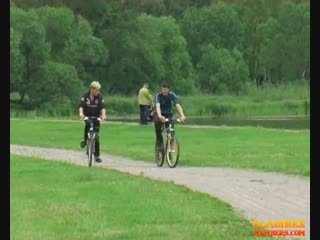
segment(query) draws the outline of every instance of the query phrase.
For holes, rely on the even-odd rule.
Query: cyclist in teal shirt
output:
[[[183,111],[183,110],[178,101],[178,99],[175,93],[171,91],[170,91],[168,83],[164,82],[161,85],[161,91],[155,94],[155,99],[154,99],[156,111],[154,118],[154,123],[157,142],[158,147],[160,147],[160,145],[163,141],[161,131],[161,124],[165,122],[165,123],[167,128],[169,123],[164,121],[167,117],[171,123],[171,120],[173,116],[172,108],[175,107],[179,115],[179,118],[181,122],[185,122],[185,117]],[[172,126],[174,129],[174,125],[172,121]]]

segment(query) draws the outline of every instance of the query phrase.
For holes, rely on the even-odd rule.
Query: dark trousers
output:
[[[94,121],[94,128],[97,134],[96,138],[95,147],[95,154],[93,155],[97,156],[100,156],[100,143],[99,138],[100,122],[98,121]],[[88,132],[90,128],[90,123],[88,122],[86,122],[84,130],[84,138],[86,142],[88,137]]]
[[[163,141],[162,130],[163,124],[158,117],[156,113],[155,115],[154,120],[155,131],[156,135],[156,139],[157,145],[159,145],[164,142]],[[163,115],[165,118],[172,119],[172,114],[168,115]],[[165,128],[168,128],[169,126],[169,122],[165,122],[164,124]],[[172,128],[174,128],[174,124],[172,121],[171,124]]]
[[[148,118],[150,106],[146,105],[139,105],[140,107],[140,124],[147,124],[148,122]]]

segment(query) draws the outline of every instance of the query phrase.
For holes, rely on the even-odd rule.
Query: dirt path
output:
[[[246,217],[251,220],[256,219],[261,219],[264,223],[268,220],[285,219],[303,219],[306,224],[306,239],[310,239],[309,235],[310,229],[310,179],[302,177],[266,172],[215,167],[183,167],[177,166],[174,170],[165,166],[161,168],[156,167],[154,162],[149,163],[140,161],[134,161],[129,159],[108,154],[102,154],[103,163],[95,166],[115,169],[121,171],[137,175],[143,174],[145,176],[155,179],[168,181],[172,181],[177,184],[184,185],[191,189],[209,194],[231,204],[233,208],[239,211]],[[10,145],[10,152],[14,154],[39,157],[50,160],[59,160],[66,161],[81,165],[85,165],[85,157],[84,152],[78,151],[51,148],[33,147],[17,145]]]

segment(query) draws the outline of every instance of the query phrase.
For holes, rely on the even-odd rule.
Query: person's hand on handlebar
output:
[[[162,123],[164,123],[166,119],[164,116],[160,115],[159,118]]]
[[[106,119],[106,115],[101,115],[100,119],[101,117],[101,121],[107,120]]]
[[[182,124],[185,120],[186,119],[185,116],[183,116],[183,115],[179,117],[181,123],[182,121]]]
[[[84,114],[82,113],[79,114],[80,120],[83,120],[84,118]]]

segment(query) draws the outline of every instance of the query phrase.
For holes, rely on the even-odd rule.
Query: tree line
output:
[[[160,81],[167,80],[178,94],[186,95],[203,93],[208,94],[217,94],[221,93],[240,94],[250,85],[262,86],[266,84],[279,84],[310,79],[310,2],[303,0],[226,0],[222,1],[210,0],[34,0],[15,0],[10,2],[10,85],[11,101],[25,107],[38,107],[47,102],[63,98],[71,104],[76,104],[80,93],[93,80],[100,81],[106,94],[128,96],[136,93],[143,82],[148,82],[153,88],[157,88]]]

